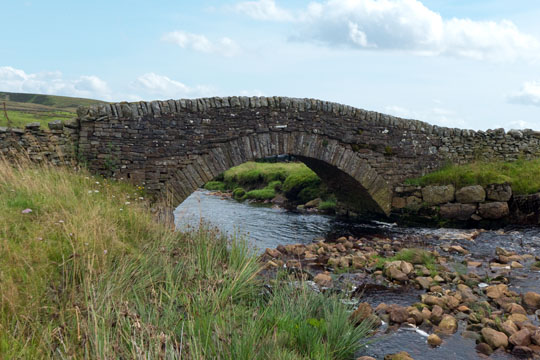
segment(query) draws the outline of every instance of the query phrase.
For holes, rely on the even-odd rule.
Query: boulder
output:
[[[463,221],[467,220],[475,213],[477,208],[476,204],[469,204],[451,203],[449,204],[445,204],[440,206],[439,215],[446,219]]]
[[[456,191],[456,201],[463,204],[483,202],[486,197],[486,193],[483,187],[479,185],[474,185],[472,186],[467,186],[460,189]]]
[[[322,273],[320,273],[316,275],[313,280],[316,284],[322,287],[331,287],[332,285],[332,279],[330,275],[328,274]]]
[[[528,346],[531,342],[531,335],[530,331],[526,328],[524,328],[519,331],[515,333],[509,338],[509,342],[515,346]]]
[[[501,329],[507,336],[511,336],[517,332],[519,330],[516,324],[511,320],[507,320],[501,324]]]
[[[413,360],[413,359],[407,352],[403,351],[396,354],[389,354],[384,357],[384,360]]]
[[[370,304],[365,302],[364,303],[360,303],[357,309],[352,313],[350,317],[351,321],[355,324],[358,324],[367,319],[373,314],[373,310]]]
[[[442,344],[442,340],[439,336],[435,334],[432,334],[428,336],[427,341],[430,346],[436,347],[441,345]]]
[[[491,184],[486,187],[487,198],[488,200],[505,202],[509,201],[512,196],[512,189],[510,183],[506,183],[502,184]]]
[[[310,208],[314,208],[318,207],[321,202],[321,200],[320,198],[316,198],[312,200],[311,200],[304,204],[304,207],[308,209]]]
[[[435,324],[439,324],[443,317],[443,309],[438,305],[434,305],[432,310],[431,312],[430,321]]]
[[[483,337],[486,342],[486,343],[490,345],[490,347],[495,348],[504,347],[504,348],[508,347],[508,339],[507,335],[501,332],[500,332],[488,327],[484,327],[481,332]]]
[[[493,352],[493,348],[492,350],[491,346],[486,343],[479,343],[476,347],[476,351],[487,356],[490,356]]]
[[[409,316],[408,312],[406,308],[398,305],[391,305],[388,311],[390,320],[395,323],[401,323],[406,322],[409,317]]]
[[[438,327],[441,332],[448,334],[452,334],[456,332],[458,327],[458,323],[456,319],[451,315],[445,314],[439,324]]]
[[[63,130],[64,125],[61,120],[55,120],[48,123],[48,126],[50,130],[55,130],[55,131],[59,130]]]
[[[431,284],[433,283],[433,278],[429,277],[418,277],[417,276],[416,281],[423,289],[429,289]]]
[[[531,342],[536,345],[540,346],[540,330],[537,330],[531,334]]]
[[[527,307],[533,310],[535,310],[540,309],[540,294],[533,292],[527,292],[523,297],[523,302],[526,306]]]
[[[534,355],[534,351],[529,347],[523,346],[515,346],[512,350],[512,355],[514,355],[518,358],[527,359],[532,359]]]
[[[422,189],[422,195],[424,203],[430,206],[435,205],[442,204],[454,201],[455,195],[455,189],[453,185],[446,185],[442,186],[427,186]]]
[[[489,298],[494,299],[498,299],[502,297],[507,293],[508,289],[507,285],[503,284],[497,284],[499,285],[494,285],[486,287],[486,294]]]
[[[486,219],[490,219],[494,220],[503,218],[509,215],[509,208],[507,202],[492,202],[480,204],[478,209],[478,213],[482,218]]]

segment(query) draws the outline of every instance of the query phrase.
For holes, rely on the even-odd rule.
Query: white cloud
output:
[[[436,125],[453,128],[455,127],[464,128],[468,128],[467,122],[456,113],[455,111],[437,106],[430,108],[417,110],[413,110],[399,106],[388,106],[383,110],[388,114],[408,119],[414,119],[424,121]]]
[[[285,20],[297,22],[298,34],[294,36],[293,40],[316,42],[331,46],[342,46],[359,49],[367,48],[383,50],[399,50],[421,55],[444,55],[471,58],[479,60],[510,61],[521,59],[531,60],[540,59],[540,41],[534,37],[522,32],[511,21],[476,21],[461,18],[443,19],[441,15],[429,9],[418,0],[330,0],[323,2],[313,2],[306,8],[295,13],[279,8],[273,0],[260,0],[238,3],[237,8],[255,19],[268,20]]]
[[[224,37],[216,41],[209,40],[206,36],[182,31],[175,31],[164,34],[161,40],[175,44],[181,47],[191,49],[200,52],[210,54],[218,54],[229,57],[236,55],[239,51],[239,46],[231,39],[227,37]]]
[[[532,82],[527,82],[523,84],[521,90],[513,94],[508,97],[508,101],[515,104],[531,105],[540,106],[540,81],[530,81]]]
[[[178,81],[170,79],[169,77],[153,73],[146,73],[135,80],[132,85],[136,89],[144,94],[146,94],[155,98],[164,99],[188,97],[192,97],[205,96],[211,94],[214,90],[210,87],[202,86],[190,87]]]
[[[68,96],[94,98],[109,100],[111,97],[111,91],[106,82],[95,76],[80,76],[74,79],[65,79],[61,72],[26,73],[25,71],[8,66],[2,66],[0,69],[0,89],[11,92],[18,92],[61,95]]]
[[[290,21],[294,19],[292,13],[277,6],[274,0],[260,0],[256,1],[249,1],[238,3],[235,7],[237,11],[242,12],[255,19],[260,20],[286,21]]]

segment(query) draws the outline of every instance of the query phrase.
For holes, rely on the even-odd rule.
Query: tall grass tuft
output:
[[[360,339],[368,332],[368,326],[353,327],[348,320],[348,309],[337,298],[315,293],[303,287],[277,283],[272,294],[265,293],[259,273],[262,267],[243,239],[223,237],[217,230],[203,228],[194,232],[175,232],[154,220],[140,191],[128,185],[95,177],[84,170],[77,171],[22,161],[15,165],[0,161],[0,252],[0,358],[38,358],[233,359],[349,359],[361,345]]]

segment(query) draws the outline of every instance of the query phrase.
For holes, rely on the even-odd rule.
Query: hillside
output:
[[[0,126],[7,126],[8,123],[3,110],[3,104],[5,103],[8,116],[13,127],[24,127],[25,124],[33,122],[40,122],[42,127],[46,127],[48,122],[58,119],[68,119],[74,117],[78,106],[88,106],[104,102],[98,100],[61,96],[36,94],[0,92],[0,104],[2,107],[0,113]]]

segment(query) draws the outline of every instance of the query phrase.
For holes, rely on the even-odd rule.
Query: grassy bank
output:
[[[85,172],[24,164],[16,168],[0,161],[0,245],[0,358],[105,358],[266,359],[351,359],[367,330],[367,326],[354,327],[348,319],[348,310],[338,298],[315,293],[302,286],[296,287],[283,283],[268,292],[257,274],[262,268],[242,241],[226,239],[213,229],[187,233],[177,232],[154,221],[138,191],[130,186],[93,177]]]
[[[290,202],[295,205],[304,204],[316,198],[323,198],[322,204],[324,210],[333,210],[336,205],[335,197],[329,193],[317,175],[302,162],[279,162],[275,163],[255,162],[248,162],[239,166],[229,169],[216,179],[206,184],[205,188],[209,190],[232,191],[234,198],[240,201],[247,199],[252,199],[261,201],[273,199],[276,195],[281,194]]]
[[[438,171],[426,175],[420,178],[406,181],[410,184],[417,185],[423,185],[439,184],[441,185],[452,184],[458,188],[469,185],[484,185],[508,182],[512,184],[512,189],[515,194],[532,194],[540,191],[540,159],[526,160],[521,159],[513,162],[477,162],[465,165],[449,165]]]
[[[3,110],[3,105],[5,101],[8,116],[12,127],[19,128],[23,128],[27,123],[39,122],[43,128],[47,128],[47,124],[54,120],[64,120],[76,117],[76,110],[78,106],[88,106],[104,102],[90,99],[60,96],[35,94],[0,92],[0,126],[7,126],[8,122]]]

